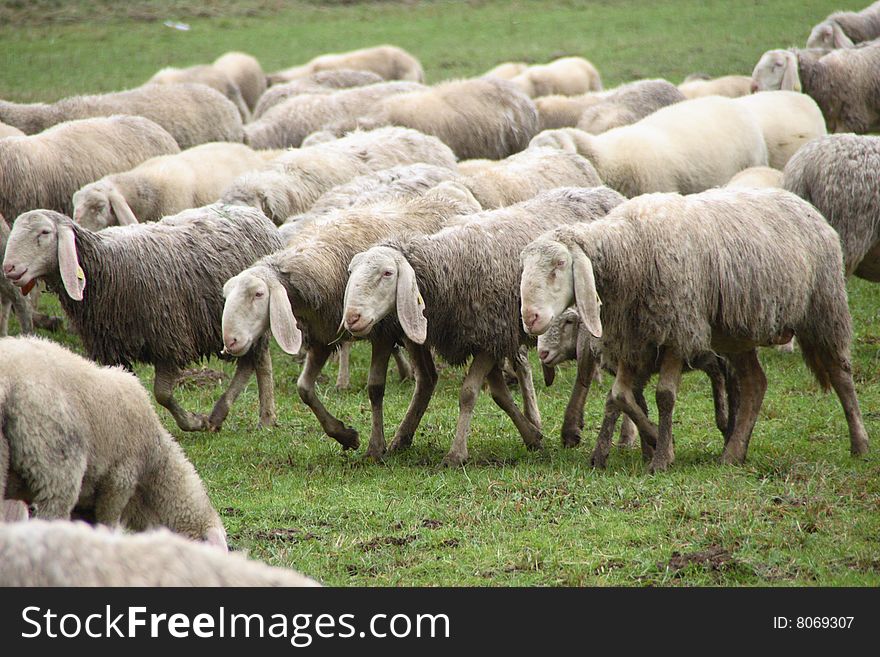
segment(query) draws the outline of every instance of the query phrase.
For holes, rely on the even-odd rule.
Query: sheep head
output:
[[[255,341],[269,329],[281,348],[288,354],[298,354],[302,344],[302,334],[298,327],[287,293],[275,274],[267,268],[254,266],[233,277],[226,282],[223,289],[225,303],[222,318],[222,331],[225,353],[235,356],[241,356],[247,353]]]

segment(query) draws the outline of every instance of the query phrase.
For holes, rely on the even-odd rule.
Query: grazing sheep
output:
[[[731,178],[725,186],[729,188],[782,188],[783,173],[777,169],[764,166],[746,168]]]
[[[147,84],[203,84],[218,91],[234,104],[239,113],[242,123],[250,121],[250,111],[242,96],[241,92],[237,84],[224,72],[211,65],[196,65],[185,68],[167,67],[157,72],[148,80]]]
[[[603,184],[592,165],[580,155],[553,148],[528,148],[476,173],[461,178],[461,183],[471,191],[476,199],[485,210],[508,206],[534,197],[541,192],[559,187],[593,187]]]
[[[537,234],[554,226],[596,220],[625,199],[606,187],[584,189],[564,188],[546,192],[528,201],[502,209],[478,213],[433,235],[392,237],[351,259],[351,274],[345,292],[344,327],[360,338],[374,330],[381,334],[391,332],[395,339],[432,348],[449,363],[458,367],[473,358],[461,387],[459,418],[453,443],[444,460],[444,465],[459,466],[468,458],[467,437],[474,406],[482,383],[487,377],[493,398],[515,424],[529,450],[542,446],[538,419],[521,413],[509,393],[500,368],[505,360],[518,363],[520,347],[531,342],[518,320],[519,251]],[[391,451],[409,445],[417,425],[401,425],[391,446]],[[385,441],[370,447],[382,453]]]
[[[824,116],[828,132],[852,132],[860,134],[880,129],[880,82],[876,73],[880,67],[880,42],[865,45],[859,48],[835,50],[823,55],[821,51],[809,50],[771,50],[764,53],[753,71],[753,90],[778,90],[801,91],[815,100]]]
[[[321,195],[337,185],[347,182],[360,175],[402,164],[427,163],[455,170],[455,156],[449,148],[437,139],[406,128],[391,127],[368,131],[356,131],[342,138],[301,149],[290,150],[272,162],[263,170],[245,174],[230,185],[221,197],[224,202],[251,205],[259,208],[279,226],[290,217],[306,212]]]
[[[742,463],[767,385],[755,347],[783,343],[796,334],[805,361],[824,389],[833,386],[847,415],[853,455],[866,454],[868,441],[853,386],[850,355],[851,329],[839,239],[815,208],[793,194],[780,190],[741,190],[719,189],[692,195],[650,194],[626,202],[600,221],[552,230],[528,246],[522,253],[522,320],[529,334],[542,334],[552,319],[574,303],[589,334],[602,338],[602,354],[617,372],[606,410],[628,413],[643,435],[657,443],[649,469],[653,472],[665,470],[674,460],[671,430],[676,391],[683,365],[708,352],[727,357],[739,385],[732,426],[726,437],[722,462]],[[660,373],[656,396],[660,427],[650,422],[637,396],[658,364]],[[603,466],[611,431],[600,431],[593,462]]]
[[[14,311],[18,320],[21,333],[33,333],[33,315],[31,307],[18,289],[5,277],[0,277],[0,337],[8,336],[8,321],[10,312]],[[0,214],[0,253],[4,252],[10,229],[4,217]],[[0,499],[2,499],[2,491],[0,491]]]
[[[235,106],[219,92],[200,84],[185,84],[163,85],[148,84],[134,89],[106,94],[65,98],[51,104],[18,104],[0,100],[0,121],[13,125],[28,134],[35,134],[63,121],[121,114],[141,116],[153,121],[165,129],[177,142],[181,149],[212,141],[228,141],[241,142],[244,136],[241,118]]]
[[[601,102],[609,92],[597,92],[574,96],[553,95],[541,97],[534,100],[539,116],[539,130],[541,131],[566,127],[575,127],[586,109]]]
[[[177,143],[166,131],[150,120],[132,116],[113,116],[64,122],[34,136],[8,137],[0,141],[0,213],[13,220],[20,214],[34,208],[46,208],[70,214],[73,210],[71,199],[77,189],[107,174],[129,169],[152,157],[180,152]]]
[[[613,128],[631,124],[666,106],[685,100],[685,96],[673,85],[666,80],[656,79],[652,80],[642,80],[623,85],[605,94],[600,102],[592,105],[584,110],[577,122],[577,128],[593,134],[599,134]]]
[[[382,78],[378,75],[369,71],[362,71],[346,69],[341,69],[315,73],[303,78],[299,78],[289,82],[274,85],[261,95],[253,113],[254,121],[259,118],[272,107],[294,96],[314,93],[327,94],[338,90],[365,86],[383,82]]]
[[[302,94],[291,97],[271,107],[262,114],[259,119],[245,126],[245,142],[256,149],[299,147],[305,137],[322,129],[342,124],[353,127],[356,118],[386,97],[423,89],[422,85],[412,82],[383,82],[383,83],[351,88],[327,94]]]
[[[424,83],[425,79],[423,68],[417,59],[405,50],[391,45],[382,45],[341,53],[335,53],[320,55],[303,65],[276,72],[269,76],[270,85],[286,82],[320,72],[341,69],[373,71],[385,80],[403,80]]]
[[[202,206],[217,200],[228,186],[241,174],[260,167],[280,155],[280,151],[254,151],[244,144],[221,142],[200,145],[177,154],[154,157],[126,172],[111,174],[83,187],[73,195],[73,220],[91,230],[96,231],[113,225],[155,221],[164,216],[176,214],[186,209]]]
[[[11,136],[24,136],[25,133],[19,129],[13,126],[8,125],[4,123],[0,122],[0,138]]]
[[[552,95],[572,96],[594,91],[602,91],[601,77],[593,64],[582,57],[563,57],[543,65],[534,65],[509,80],[531,98]]]
[[[492,76],[509,80],[517,76],[526,71],[530,66],[524,62],[504,62],[499,64],[483,74],[483,77]]]
[[[270,331],[284,352],[296,355],[304,341],[307,351],[306,361],[297,383],[299,395],[316,416],[326,434],[339,442],[344,449],[356,449],[359,443],[357,430],[346,426],[323,406],[315,391],[316,379],[341,337],[340,319],[342,315],[349,263],[354,256],[379,240],[401,233],[427,233],[436,231],[454,216],[479,211],[476,201],[468,200],[466,190],[453,190],[446,184],[415,198],[384,200],[371,205],[351,207],[308,228],[292,246],[264,258],[228,281],[224,287],[223,336],[226,352],[236,356],[244,355]],[[387,364],[396,339],[380,332],[371,337],[372,351],[368,388],[373,417],[369,456],[379,459],[384,451],[384,431],[382,409]],[[437,377],[430,351],[418,345],[408,345],[415,376],[415,392],[404,422],[405,427],[417,425],[436,384]]]
[[[69,519],[75,506],[82,512],[93,512],[96,521],[109,526],[121,525],[139,532],[160,525],[190,538],[226,546],[224,528],[196,472],[178,444],[163,427],[137,377],[119,368],[101,367],[51,341],[38,338],[7,338],[0,339],[0,498],[20,499],[32,505],[39,519]]]
[[[730,98],[707,97],[677,103],[661,109],[633,124],[613,129],[599,135],[594,135],[572,128],[545,131],[533,139],[530,146],[552,146],[579,153],[591,161],[603,182],[629,198],[646,193],[675,191],[686,194],[702,191],[725,183],[735,174],[744,168],[767,164],[767,149],[761,127],[751,111]]]
[[[0,586],[11,587],[99,586],[104,587],[220,587],[265,587],[269,586],[306,587],[321,586],[317,582],[295,571],[269,566],[238,554],[226,553],[210,546],[192,542],[161,529],[142,534],[128,535],[79,522],[33,521],[0,526]]]
[[[256,368],[260,397],[260,422],[266,426],[275,422],[271,366],[266,339],[247,358],[239,360],[235,377],[208,417],[187,412],[173,397],[173,388],[181,369],[191,363],[213,355],[219,356],[223,345],[220,325],[223,282],[265,255],[282,247],[277,230],[265,216],[250,208],[214,205],[187,211],[155,223],[114,227],[95,233],[75,223],[69,218],[53,211],[39,210],[22,214],[17,220],[8,241],[2,269],[7,277],[26,292],[37,279],[45,279],[48,288],[59,295],[60,304],[91,358],[105,365],[120,364],[129,370],[136,361],[155,365],[154,393],[158,402],[169,410],[180,428],[186,431],[219,430],[234,401]]]
[[[537,111],[532,101],[509,82],[498,78],[491,77],[472,79],[447,81],[423,90],[389,96],[381,100],[371,109],[365,108],[354,124],[341,123],[336,126],[337,135],[345,132],[356,125],[366,129],[386,125],[406,126],[437,137],[449,146],[460,159],[482,158],[501,159],[526,148],[530,139],[536,134],[538,126]]]
[[[826,136],[806,144],[790,160],[783,173],[783,188],[812,203],[837,232],[842,246],[846,275],[855,275],[870,281],[880,282],[880,185],[876,174],[880,169],[880,137],[843,134]]]
[[[875,2],[859,12],[835,12],[813,28],[806,43],[806,48],[820,48],[828,50],[843,48],[853,48],[856,44],[880,37],[880,2]]]
[[[267,86],[266,76],[259,62],[255,57],[243,52],[231,51],[217,58],[213,63],[213,67],[225,73],[238,87],[241,95],[250,111],[254,112],[258,101],[266,90]]]
[[[729,97],[734,98],[747,95],[751,92],[752,79],[748,76],[738,75],[729,75],[716,78],[711,78],[698,75],[691,75],[677,86],[686,99],[690,99],[713,95]]]

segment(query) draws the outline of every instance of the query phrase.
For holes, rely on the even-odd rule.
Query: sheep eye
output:
[[[393,274],[393,271],[389,270],[385,270],[382,274],[382,276],[386,278],[390,278]]]
[[[254,293],[254,297],[258,299],[264,297],[265,293],[261,291]]]
[[[49,235],[51,231],[48,229],[43,229],[40,231],[40,235]]]

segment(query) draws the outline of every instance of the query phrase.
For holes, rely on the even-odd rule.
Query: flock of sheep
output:
[[[192,465],[162,424],[131,368],[136,362],[155,365],[154,395],[183,431],[219,431],[236,397],[256,374],[261,426],[276,423],[270,337],[289,355],[305,355],[297,391],[327,434],[347,449],[359,448],[359,433],[325,408],[314,384],[331,354],[340,351],[339,387],[348,386],[348,351],[354,339],[368,340],[372,350],[367,390],[373,416],[366,456],[378,460],[411,444],[437,384],[435,357],[467,369],[461,386],[459,419],[445,465],[465,463],[470,420],[484,381],[530,450],[542,447],[541,419],[526,351],[536,344],[548,385],[559,362],[577,360],[577,378],[561,428],[566,447],[580,443],[585,398],[601,367],[615,375],[591,463],[603,468],[621,414],[620,444],[639,442],[650,473],[666,470],[673,462],[672,418],[681,372],[698,369],[709,375],[725,463],[742,463],[767,384],[755,350],[769,345],[796,347],[822,387],[835,389],[845,412],[853,455],[865,454],[869,446],[853,383],[850,353],[852,330],[845,285],[847,275],[880,281],[880,138],[860,134],[880,127],[880,1],[860,13],[835,13],[813,30],[806,49],[772,50],[762,55],[751,75],[685,81],[641,80],[604,91],[597,68],[578,56],[539,65],[504,63],[480,77],[427,85],[416,58],[393,45],[330,55],[267,76],[253,56],[230,52],[211,64],[161,71],[138,89],[31,104],[0,101],[0,212],[12,225],[1,223],[3,331],[13,311],[24,334],[59,321],[37,313],[29,293],[38,281],[58,297],[68,324],[81,339],[88,360],[48,340],[25,336],[0,339],[0,496],[4,520],[37,518],[0,527],[0,584],[314,584],[310,579],[218,552],[227,545],[223,525]],[[210,356],[238,359],[234,378],[208,414],[182,408],[173,393],[182,369]],[[387,444],[382,403],[388,366],[393,355],[401,376],[415,379],[411,404]],[[72,518],[136,531],[165,528],[144,536],[128,536],[65,521]],[[658,422],[650,420],[643,389],[655,373]],[[506,374],[519,380],[522,411],[508,389]]]

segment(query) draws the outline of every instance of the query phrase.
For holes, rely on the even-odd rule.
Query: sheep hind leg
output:
[[[722,435],[726,435],[729,421],[729,412],[726,367],[723,362],[719,357],[713,357],[701,369],[705,372],[711,382],[716,427]]]
[[[737,380],[738,390],[738,407],[735,414],[733,426],[721,457],[721,462],[727,464],[741,464],[745,461],[749,441],[758,416],[766,389],[767,381],[757,356],[757,351],[753,349],[747,352],[731,355],[729,358]]]
[[[674,448],[672,436],[672,418],[683,365],[682,360],[671,351],[666,351],[661,362],[659,378],[655,394],[659,417],[659,427],[657,443],[653,456],[647,471],[652,474],[665,471],[674,461]]]
[[[493,400],[510,418],[519,431],[528,450],[532,451],[542,449],[542,436],[538,427],[518,409],[506,383],[502,370],[496,366],[488,374],[488,381]]]
[[[253,349],[247,354],[237,360],[235,373],[232,380],[227,388],[215,404],[207,422],[207,430],[215,432],[220,431],[232,405],[247,385],[255,371],[255,355]]]
[[[429,347],[406,340],[406,348],[413,366],[415,379],[415,386],[411,400],[405,416],[397,430],[388,451],[394,451],[407,448],[412,444],[414,434],[426,410],[437,384],[438,376]]]
[[[350,389],[350,357],[352,345],[352,341],[343,341],[337,353],[338,353],[338,372],[335,386],[338,391]]]
[[[514,365],[515,370],[523,400],[524,413],[526,418],[540,431],[542,423],[540,412],[537,404],[536,393],[533,380],[532,371],[528,358],[528,352],[522,347],[518,353]]]
[[[339,420],[327,411],[315,392],[315,384],[318,376],[331,353],[331,349],[328,345],[311,345],[308,350],[305,363],[297,382],[297,388],[301,399],[313,412],[326,434],[339,442],[343,449],[357,449],[359,445],[358,434],[356,430],[346,426]]]
[[[461,386],[459,402],[460,409],[456,429],[456,434],[452,446],[442,462],[442,466],[453,467],[462,465],[468,459],[467,439],[474,408],[483,382],[487,375],[497,364],[493,357],[486,353],[480,353],[475,356]]]
[[[632,419],[638,429],[641,441],[643,456],[647,459],[653,457],[653,449],[657,442],[658,428],[647,416],[647,406],[643,394],[643,390],[645,377],[637,377],[630,367],[618,363],[616,370],[616,376],[610,393],[612,401],[618,408]]]
[[[401,351],[399,346],[395,345],[392,351],[392,355],[395,361],[400,381],[413,380],[414,378],[413,370],[410,364],[407,360],[405,356]]]
[[[158,403],[169,411],[180,429],[184,431],[202,431],[208,428],[208,419],[205,415],[192,413],[184,409],[174,398],[174,388],[179,375],[179,370],[173,366],[166,366],[157,364],[155,368],[154,385],[154,395]]]
[[[378,462],[383,459],[386,451],[386,444],[384,434],[384,426],[383,405],[388,366],[393,346],[386,341],[381,340],[373,342],[371,360],[368,378],[368,395],[371,406],[372,423],[369,443],[365,458]]]
[[[828,373],[830,381],[839,399],[844,411],[849,429],[851,445],[851,455],[858,456],[867,454],[869,445],[868,435],[864,426],[857,397],[855,391],[850,364],[847,360],[841,361],[829,358],[824,359]]]
[[[637,434],[637,428],[633,421],[626,415],[624,415],[621,424],[620,432],[617,447],[621,449],[631,449],[635,447],[635,441]]]
[[[608,455],[609,455],[617,420],[621,413],[621,409],[614,399],[610,390],[606,398],[602,424],[597,439],[596,445],[591,455],[591,466],[603,469],[606,467]],[[624,418],[629,417],[624,414]]]
[[[577,357],[577,372],[571,395],[565,410],[561,433],[563,447],[576,447],[581,441],[581,429],[583,425],[584,408],[588,394],[598,368],[598,362],[590,351],[586,349]]]

